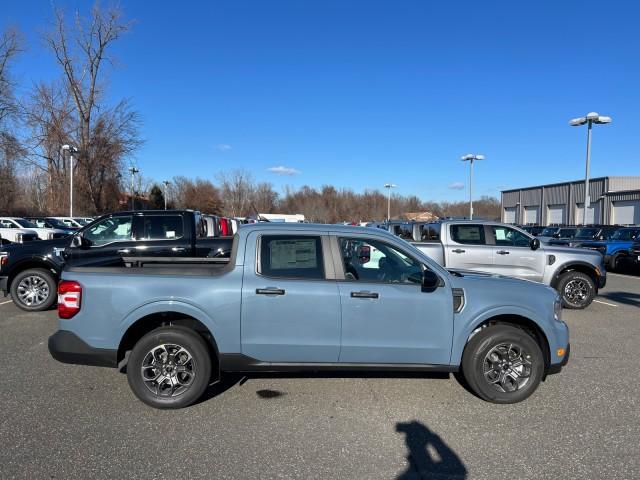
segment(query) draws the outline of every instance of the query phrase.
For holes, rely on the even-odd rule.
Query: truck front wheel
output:
[[[206,344],[202,337],[189,328],[180,326],[158,327],[141,338],[134,346],[127,365],[128,382],[134,394],[146,404],[158,409],[175,409],[189,406],[199,399],[207,388],[211,374],[211,358]]]
[[[57,284],[53,276],[48,270],[39,268],[33,268],[19,273],[12,281],[10,289],[12,298],[15,304],[24,311],[39,311],[46,310],[54,304],[57,298]]]
[[[515,403],[525,400],[536,390],[543,376],[545,364],[542,352],[537,342],[524,330],[510,325],[496,324],[484,328],[474,335],[468,343],[465,349],[462,360],[462,374],[470,389],[481,398],[492,403],[505,404]]]
[[[573,309],[583,309],[590,305],[595,297],[596,291],[595,284],[592,278],[588,275],[584,273],[576,271],[570,271],[562,274],[559,278],[557,288],[562,297],[563,307]]]

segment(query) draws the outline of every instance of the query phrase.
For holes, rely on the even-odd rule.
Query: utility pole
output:
[[[135,175],[140,172],[138,171],[140,170],[133,166],[129,168],[129,172],[131,173],[131,211],[135,210],[135,206],[134,199],[135,199],[134,192],[134,187]]]
[[[64,158],[64,151],[69,151],[70,155],[70,200],[69,205],[70,207],[69,216],[73,218],[73,164],[74,156],[73,158],[74,153],[78,153],[78,149],[76,147],[66,144],[62,146],[62,155]]]
[[[164,185],[164,209],[167,210],[167,198],[168,186],[170,183],[170,182],[166,180],[162,182]]]
[[[470,161],[470,169],[469,192],[469,209],[470,207],[469,219],[473,221],[473,200],[472,202],[473,196],[473,162],[476,160],[483,160],[485,159],[484,155],[468,154],[461,157],[461,161]]]
[[[390,221],[390,203],[391,189],[397,187],[397,185],[390,183],[388,183],[383,186],[388,189],[388,202],[387,221]]]

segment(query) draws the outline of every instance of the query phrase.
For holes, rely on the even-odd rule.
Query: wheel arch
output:
[[[219,351],[217,342],[210,328],[200,320],[191,315],[177,311],[168,310],[159,312],[150,313],[139,318],[128,326],[121,339],[117,351],[117,357],[118,367],[122,372],[125,368],[128,360],[128,355],[138,341],[145,335],[159,327],[168,326],[182,326],[190,329],[194,331],[202,337],[207,345],[213,363],[212,376],[215,371],[219,375]]]
[[[15,277],[26,270],[33,269],[42,269],[50,272],[56,281],[59,280],[60,272],[54,265],[46,260],[35,258],[22,261],[14,266],[8,274],[7,285],[7,289],[10,290]]]
[[[551,356],[549,340],[543,329],[533,320],[523,315],[510,313],[502,313],[487,318],[478,323],[468,335],[463,349],[460,356],[461,360],[471,338],[483,329],[495,325],[509,325],[524,330],[532,336],[541,349],[543,356],[545,367],[545,376],[551,364]]]
[[[576,271],[583,273],[587,275],[591,278],[594,283],[596,291],[598,290],[599,276],[596,270],[596,267],[588,263],[582,262],[573,262],[571,263],[565,264],[559,267],[554,275],[550,285],[552,288],[557,289],[561,276],[568,272]]]

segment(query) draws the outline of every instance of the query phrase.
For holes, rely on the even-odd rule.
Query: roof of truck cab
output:
[[[369,234],[374,233],[380,234],[396,238],[394,235],[384,230],[376,228],[344,225],[308,223],[264,222],[248,224],[243,225],[240,230],[245,232],[253,230],[274,230],[272,231],[285,230],[316,231],[320,233],[329,231],[336,232]]]

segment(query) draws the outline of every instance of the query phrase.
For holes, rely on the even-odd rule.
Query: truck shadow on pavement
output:
[[[618,291],[619,292],[609,292],[599,293],[597,298],[601,298],[605,299],[622,304],[633,306],[640,306],[640,294],[635,293]]]
[[[430,430],[420,422],[414,420],[410,422],[396,424],[396,431],[405,434],[405,441],[408,451],[407,459],[408,463],[407,469],[396,478],[399,480],[430,479],[467,479],[467,470],[463,462],[453,450],[442,440],[440,436]]]

